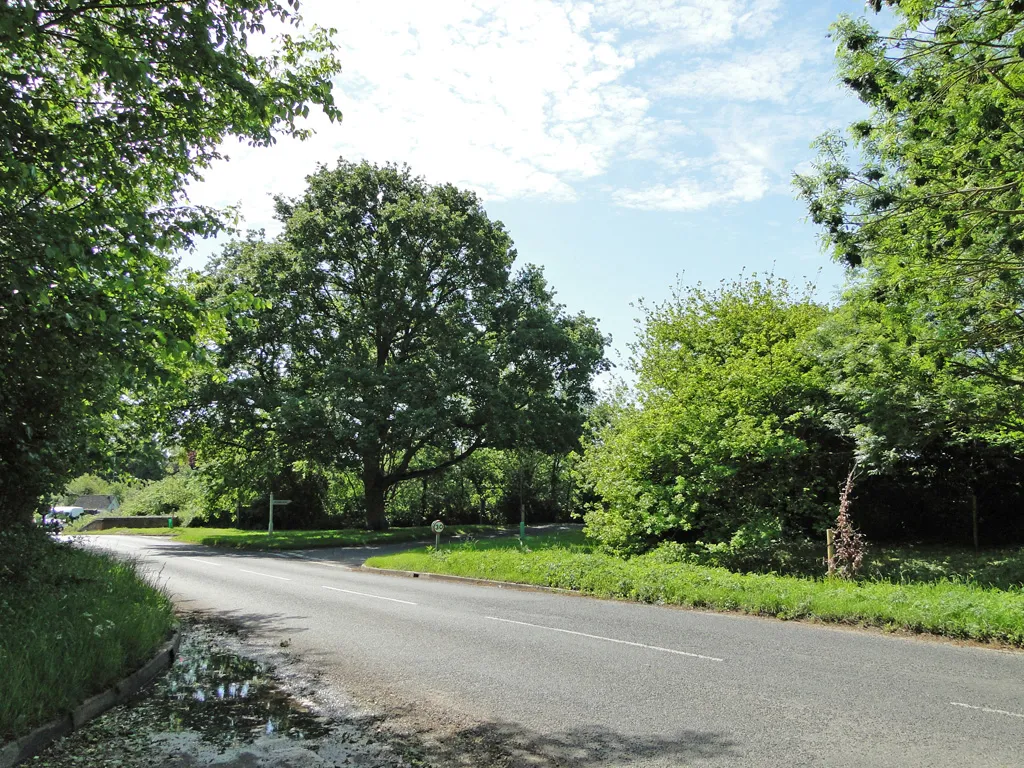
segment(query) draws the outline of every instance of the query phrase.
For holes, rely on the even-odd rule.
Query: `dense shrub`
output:
[[[618,552],[640,552],[661,540],[700,541],[742,550],[746,541],[799,538],[822,530],[835,516],[839,482],[853,455],[850,447],[829,427],[827,378],[808,345],[828,310],[780,281],[750,279],[710,291],[699,287],[684,290],[666,304],[647,310],[632,366],[637,378],[635,402],[622,406],[586,451],[582,468],[602,500],[586,516],[588,534]]]

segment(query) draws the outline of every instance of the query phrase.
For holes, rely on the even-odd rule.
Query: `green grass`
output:
[[[170,529],[143,529],[121,528],[92,533],[102,534],[169,535],[183,542],[217,547],[252,550],[273,550],[349,546],[362,546],[372,544],[399,543],[432,539],[434,535],[428,525],[406,528],[398,528],[377,532],[359,529],[276,531],[272,534],[262,531],[221,528],[205,528],[193,527]],[[493,526],[475,525],[446,527],[443,536],[483,534],[507,530]]]
[[[595,596],[796,619],[878,627],[888,630],[901,630],[1024,647],[1024,589],[1019,585],[1004,589],[963,580],[962,573],[978,571],[980,556],[947,556],[930,560],[918,550],[909,573],[926,575],[920,582],[905,579],[901,582],[877,578],[858,581],[751,573],[735,573],[725,569],[667,561],[654,552],[627,560],[598,552],[580,534],[529,538],[529,551],[522,551],[515,539],[500,539],[453,546],[436,553],[426,548],[367,560],[366,566],[447,574],[561,588]],[[877,571],[894,573],[899,550],[883,550],[878,555]],[[1001,557],[989,566],[996,574],[1009,569],[1004,561],[1022,562],[1024,553],[1018,552],[1015,557]]]
[[[944,546],[925,545],[875,548],[869,549],[864,568],[866,578],[905,583],[937,582],[948,580],[965,582],[1002,589],[1018,589],[1024,587],[1024,547],[992,548],[977,550]]]
[[[0,531],[0,738],[0,742],[15,738],[81,703],[87,697],[101,691],[148,660],[156,647],[167,639],[175,621],[170,600],[138,576],[133,564],[52,542],[39,531]]]

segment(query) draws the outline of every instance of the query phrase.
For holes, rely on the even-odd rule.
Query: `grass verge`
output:
[[[93,534],[169,535],[183,542],[216,547],[253,550],[280,550],[396,543],[431,539],[434,535],[428,525],[406,528],[398,528],[376,532],[359,529],[276,531],[272,534],[262,531],[216,528],[139,529],[121,528],[89,533]],[[456,535],[476,535],[506,531],[505,528],[482,525],[447,526],[444,533],[445,537]]]
[[[0,743],[15,738],[75,706],[145,663],[158,645],[166,640],[175,622],[171,604],[167,597],[140,577],[131,563],[54,542],[36,529],[0,530],[0,739]]]
[[[901,630],[1024,647],[1024,589],[1018,587],[1008,590],[945,579],[928,582],[856,581],[732,572],[727,569],[664,561],[656,552],[627,560],[592,550],[577,533],[555,539],[544,537],[529,540],[529,551],[522,551],[515,539],[501,539],[451,547],[438,553],[423,549],[367,559],[366,566],[412,571],[438,573],[561,588],[595,596],[745,613],[756,615],[877,627],[888,630]]]

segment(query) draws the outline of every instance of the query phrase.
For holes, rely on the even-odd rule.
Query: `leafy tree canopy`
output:
[[[632,365],[637,378],[635,403],[623,406],[585,453],[583,470],[603,501],[587,515],[587,531],[615,550],[634,551],[662,539],[676,538],[716,542],[807,533],[831,518],[838,479],[851,460],[850,449],[833,433],[826,419],[830,402],[825,375],[809,345],[828,311],[781,280],[749,279],[709,290],[700,286],[684,289],[663,305],[646,309]]]
[[[306,135],[297,120],[318,103],[332,119],[338,116],[331,94],[331,78],[338,68],[326,32],[318,29],[305,39],[279,38],[276,52],[263,57],[248,52],[247,38],[264,30],[265,21],[296,22],[297,2],[273,0],[172,1],[110,0],[4,0],[0,5],[0,366],[0,524],[23,518],[40,496],[60,484],[85,456],[88,428],[132,379],[159,375],[188,354],[198,306],[169,281],[169,253],[217,230],[224,222],[217,212],[189,205],[182,195],[183,185],[220,156],[221,141],[233,135],[258,145],[273,143],[275,134]]]
[[[922,448],[939,434],[946,440],[1022,443],[1024,419],[1024,212],[1020,182],[1024,156],[1024,4],[999,0],[905,0],[889,3],[899,22],[889,35],[878,34],[867,22],[844,18],[834,26],[839,77],[870,108],[870,117],[851,126],[856,163],[847,154],[847,142],[834,133],[821,138],[816,173],[796,180],[832,254],[854,270],[845,305],[826,344],[847,409],[858,416],[862,452],[877,459]]]
[[[276,201],[285,232],[272,242],[256,236],[228,247],[212,273],[220,302],[251,294],[256,303],[230,315],[224,337],[217,343],[218,370],[201,388],[191,420],[203,426],[204,441],[237,449],[273,445],[287,463],[300,457],[334,469],[356,468],[363,480],[368,526],[385,527],[385,494],[398,483],[435,473],[464,460],[482,447],[570,448],[580,434],[583,407],[592,401],[591,378],[604,367],[604,340],[590,317],[566,315],[534,266],[512,272],[516,254],[505,228],[489,219],[475,195],[446,184],[431,187],[404,167],[341,163],[308,176],[308,190],[298,199]]]

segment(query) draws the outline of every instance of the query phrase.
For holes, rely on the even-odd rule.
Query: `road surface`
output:
[[[224,614],[266,637],[289,637],[289,650],[323,673],[324,684],[394,706],[442,712],[475,724],[471,735],[512,745],[524,764],[588,766],[929,766],[1024,766],[1024,653],[812,625],[553,594],[383,575],[351,570],[367,550],[328,550],[297,553],[232,553],[151,537],[95,536],[87,544],[142,558],[182,606]]]

